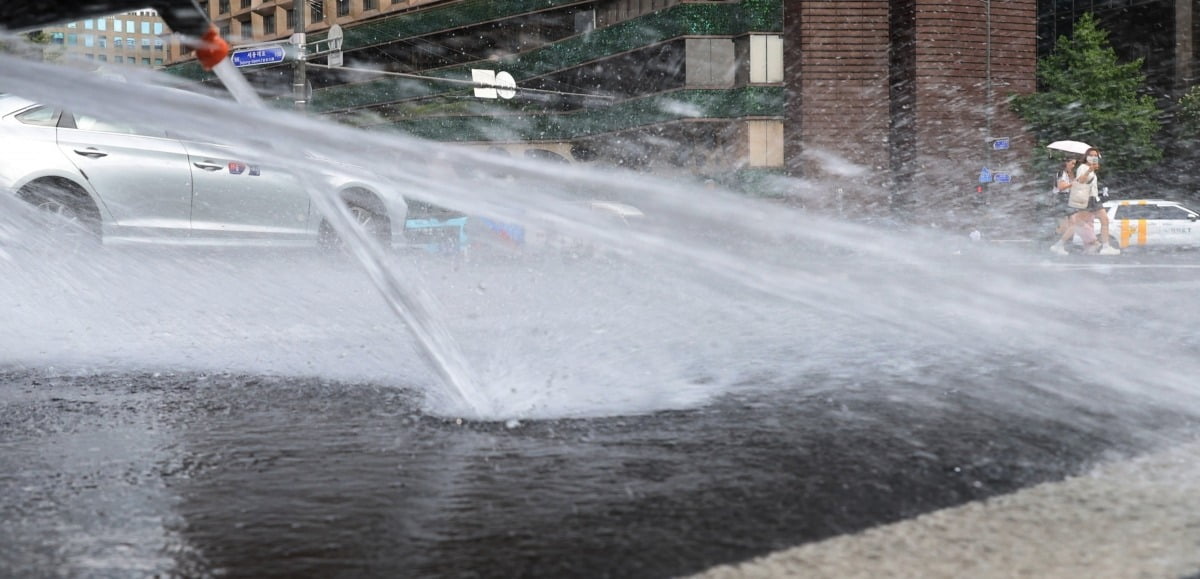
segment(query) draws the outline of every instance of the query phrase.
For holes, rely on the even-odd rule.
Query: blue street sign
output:
[[[284,48],[279,46],[268,47],[234,51],[230,57],[233,63],[236,67],[240,67],[265,64],[271,64],[283,62],[286,56]]]
[[[1010,183],[1010,174],[997,172],[993,176],[994,181],[998,183]]]
[[[997,139],[993,142],[993,150],[1005,150],[1009,149],[1009,138],[1001,138]]]
[[[979,183],[987,183],[992,180],[992,176],[990,171],[988,168],[984,167],[981,171],[979,178]]]

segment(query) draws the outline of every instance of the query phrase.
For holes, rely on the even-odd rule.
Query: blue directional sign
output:
[[[979,180],[980,183],[986,183],[991,182],[992,178],[992,173],[987,167],[983,167],[980,173]]]
[[[1010,143],[1008,138],[999,138],[993,141],[993,150],[1008,150]]]
[[[1007,173],[997,172],[993,174],[993,180],[998,183],[1010,183],[1010,175]]]
[[[232,52],[231,57],[233,64],[237,67],[242,67],[256,65],[280,63],[284,61],[286,56],[284,48],[280,46],[263,47],[245,50],[240,50]]]

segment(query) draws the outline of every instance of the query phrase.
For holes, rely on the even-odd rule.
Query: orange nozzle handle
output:
[[[196,55],[198,60],[205,70],[210,70],[227,57],[229,53],[229,44],[220,36],[219,31],[214,25],[201,37],[201,44],[195,49]]]

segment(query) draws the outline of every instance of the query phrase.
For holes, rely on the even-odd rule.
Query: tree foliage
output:
[[[26,54],[35,53],[44,59],[45,54],[41,47],[50,44],[50,36],[43,31],[35,30],[18,36],[4,37],[0,37],[0,53],[7,53]]]
[[[1160,129],[1159,111],[1153,97],[1139,93],[1145,82],[1141,59],[1126,63],[1119,62],[1104,30],[1098,27],[1091,13],[1085,13],[1075,24],[1071,38],[1061,37],[1052,53],[1037,62],[1037,76],[1043,88],[1035,93],[1012,98],[1012,107],[1029,125],[1041,146],[1056,140],[1068,139],[1086,142],[1102,150],[1107,167],[1115,171],[1138,171],[1154,165],[1162,159],[1162,150],[1153,140]]]
[[[1178,106],[1176,127],[1181,137],[1195,140],[1200,132],[1200,85],[1194,85],[1179,99]]]

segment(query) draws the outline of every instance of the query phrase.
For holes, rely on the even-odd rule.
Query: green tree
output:
[[[1015,96],[1012,100],[1013,109],[1025,120],[1042,146],[1056,140],[1069,139],[1088,142],[1103,151],[1106,167],[1116,172],[1135,172],[1151,167],[1162,159],[1162,150],[1154,141],[1160,129],[1159,111],[1153,97],[1139,93],[1145,82],[1141,59],[1121,64],[1108,41],[1108,33],[1097,25],[1091,13],[1085,13],[1075,24],[1071,38],[1061,37],[1053,52],[1037,61],[1037,73],[1042,89],[1032,94]]]
[[[43,60],[57,60],[54,57],[48,58],[45,51],[42,47],[50,44],[50,36],[41,30],[35,30],[16,37],[10,37],[16,40],[0,38],[0,53],[31,53],[40,54]]]
[[[1194,85],[1179,99],[1176,117],[1176,130],[1179,137],[1194,143],[1200,135],[1200,85]]]

